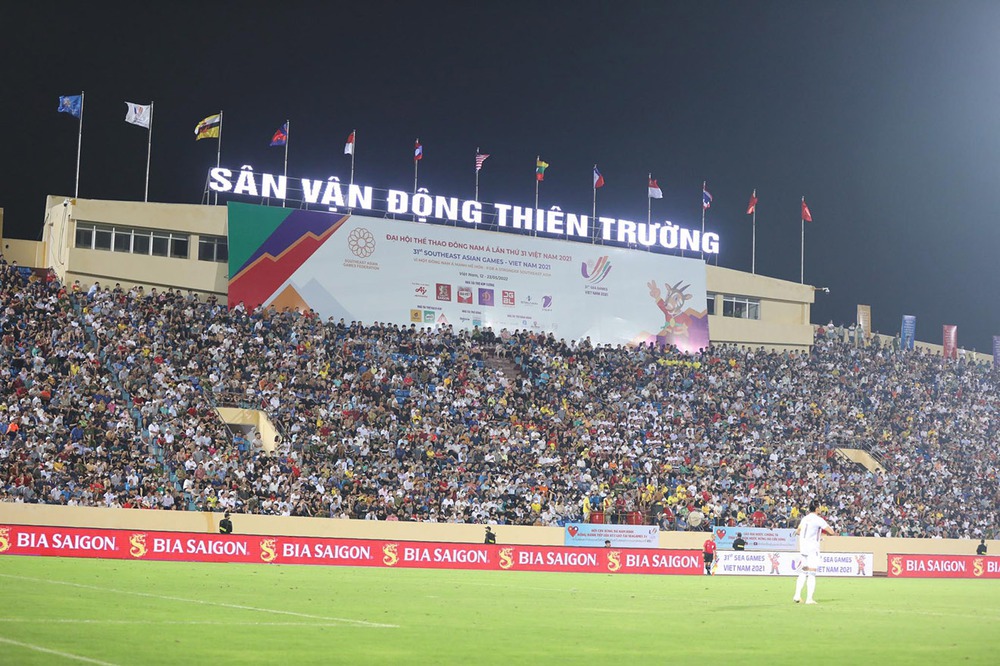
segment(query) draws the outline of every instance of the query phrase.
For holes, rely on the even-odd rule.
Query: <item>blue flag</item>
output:
[[[82,95],[71,95],[69,96],[60,96],[59,101],[58,112],[69,113],[75,117],[80,118],[82,114]]]
[[[286,145],[288,138],[288,122],[286,122],[277,130],[275,132],[270,143],[270,146],[282,146]]]

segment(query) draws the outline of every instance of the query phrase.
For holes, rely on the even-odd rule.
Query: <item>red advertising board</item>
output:
[[[700,550],[582,548],[561,546],[492,545],[425,542],[271,536],[197,534],[193,533],[6,525],[0,525],[0,554],[205,562],[227,562],[486,570],[644,574],[699,575],[703,570]]]
[[[1000,558],[994,557],[962,555],[888,554],[887,576],[892,577],[933,578],[1000,578]]]

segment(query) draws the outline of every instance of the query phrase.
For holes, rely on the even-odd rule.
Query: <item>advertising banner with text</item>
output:
[[[887,577],[938,578],[1000,578],[1000,557],[961,555],[890,554],[887,558]]]
[[[791,552],[774,552],[718,551],[713,566],[713,573],[719,575],[751,575],[764,576],[769,575],[794,576],[799,574],[800,554]],[[823,553],[817,573],[822,576],[842,577],[847,576],[861,576],[872,577],[874,558],[872,553]]]
[[[606,541],[610,541],[613,548],[657,548],[659,541],[659,526],[579,523],[569,523],[564,528],[564,542],[565,546],[584,547],[604,547]]]
[[[230,282],[228,290],[230,306],[289,308],[314,311],[324,319],[390,323],[415,327],[452,325],[457,331],[490,326],[495,332],[518,329],[552,333],[559,339],[589,339],[596,344],[640,344],[676,345],[681,351],[694,352],[709,345],[705,264],[704,260],[529,236],[484,233],[473,229],[314,211],[279,209],[230,203],[228,209]]]
[[[791,528],[762,528],[743,526],[733,527],[713,526],[713,536],[719,550],[732,550],[734,540],[741,534],[746,543],[746,550],[777,551],[797,551],[798,547],[796,530]]]
[[[502,570],[593,573],[700,575],[703,570],[700,551],[694,550],[587,548],[556,546],[498,545],[247,535],[226,535],[35,526],[1,525],[0,530],[0,555],[21,555],[199,562],[300,564],[478,570]]]

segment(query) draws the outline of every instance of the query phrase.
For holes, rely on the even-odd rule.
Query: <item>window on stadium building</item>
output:
[[[760,300],[745,297],[725,295],[723,298],[723,309],[722,316],[729,317],[758,320],[760,319]]]
[[[82,249],[109,250],[116,252],[188,259],[190,241],[189,235],[163,231],[106,225],[78,221],[76,226],[75,247]]]
[[[205,261],[228,262],[228,245],[227,238],[214,236],[203,236],[199,238],[198,260]]]
[[[717,295],[710,292],[706,294],[706,306],[708,315],[716,315],[715,301]]]

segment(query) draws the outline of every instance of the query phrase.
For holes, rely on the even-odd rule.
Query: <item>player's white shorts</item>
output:
[[[800,559],[799,566],[802,568],[807,568],[815,570],[819,568],[821,560],[819,551],[802,551],[800,554]]]

